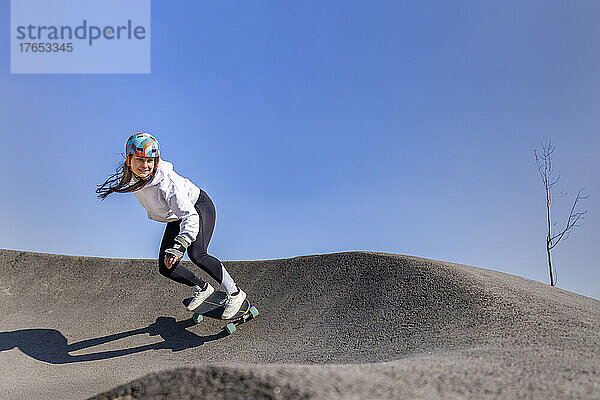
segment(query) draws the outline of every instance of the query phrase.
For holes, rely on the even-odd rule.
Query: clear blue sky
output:
[[[586,187],[591,197],[582,205],[589,210],[584,224],[554,250],[559,287],[600,299],[600,270],[597,256],[600,204],[598,155],[600,144],[600,53],[598,49],[600,1],[521,1],[225,2],[181,0],[152,2],[152,73],[147,75],[10,75],[9,1],[0,4],[1,27],[0,106],[4,174],[0,200],[3,213],[0,247],[63,254],[132,258],[155,258],[165,225],[148,220],[133,195],[112,195],[102,203],[94,192],[120,162],[125,140],[132,131],[150,131],[160,140],[163,158],[174,163],[175,170],[208,192],[217,206],[217,223],[209,251],[223,260],[252,260],[351,250],[393,252],[467,264],[507,272],[547,283],[544,194],[532,153],[542,140],[555,143],[554,166],[561,176],[560,188],[568,194],[555,202],[554,213],[562,226],[578,188]]]

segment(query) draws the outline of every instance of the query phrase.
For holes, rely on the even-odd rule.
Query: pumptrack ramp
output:
[[[367,252],[349,252],[260,261],[225,262],[227,267],[261,314],[229,337],[218,331],[225,324],[209,319],[195,326],[180,301],[190,295],[190,289],[159,276],[155,260],[93,258],[0,250],[0,398],[13,399],[209,399],[318,399],[379,398],[410,399],[513,398],[600,398],[600,301],[515,276],[479,268],[402,255]]]

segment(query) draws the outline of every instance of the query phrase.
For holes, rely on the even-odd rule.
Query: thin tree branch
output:
[[[573,204],[565,227],[563,231],[555,236],[551,237],[550,241],[551,245],[550,249],[554,248],[561,240],[565,234],[575,226],[578,226],[577,223],[580,220],[584,218],[584,216],[587,212],[587,210],[580,212],[575,212],[576,207],[580,200],[589,198],[589,195],[581,193],[586,189],[582,187],[578,192]]]

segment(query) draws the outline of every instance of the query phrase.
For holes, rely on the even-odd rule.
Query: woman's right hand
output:
[[[179,235],[174,239],[173,246],[165,250],[165,264],[169,270],[178,260],[183,258],[185,252],[190,244],[183,236]]]
[[[165,256],[165,261],[164,259],[165,264],[168,269],[171,269],[178,259],[174,255],[168,254],[166,255]]]

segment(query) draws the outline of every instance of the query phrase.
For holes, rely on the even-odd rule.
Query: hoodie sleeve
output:
[[[173,212],[181,220],[180,231],[180,235],[186,238],[191,243],[195,241],[199,231],[199,216],[192,202],[187,195],[180,190],[170,179],[167,179],[166,185],[164,187],[164,193],[165,199]]]

